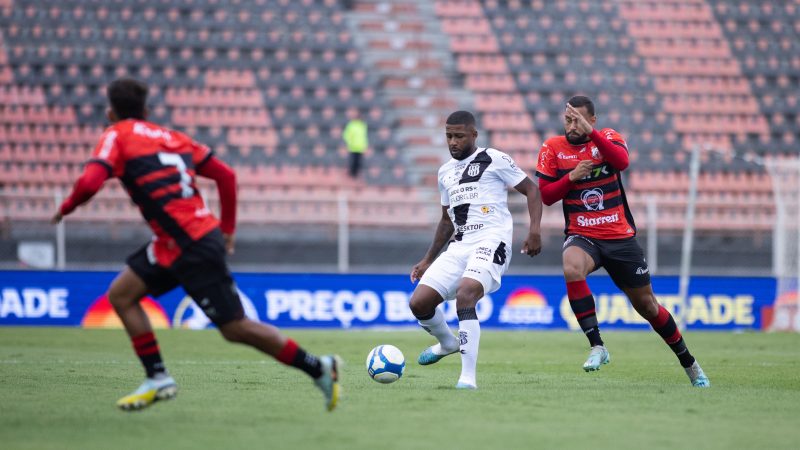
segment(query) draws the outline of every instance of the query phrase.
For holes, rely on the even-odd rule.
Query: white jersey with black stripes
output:
[[[441,204],[448,207],[448,211],[455,228],[455,240],[467,243],[472,243],[494,237],[510,244],[512,239],[513,225],[507,202],[508,189],[517,185],[526,178],[526,174],[517,166],[509,155],[492,148],[478,148],[474,153],[464,160],[451,159],[440,167],[438,174],[438,186],[441,196]]]

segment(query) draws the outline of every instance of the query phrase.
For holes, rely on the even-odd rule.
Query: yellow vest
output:
[[[358,153],[362,153],[368,148],[368,128],[366,123],[359,119],[353,119],[348,123],[343,132],[342,136],[347,145],[350,152]]]

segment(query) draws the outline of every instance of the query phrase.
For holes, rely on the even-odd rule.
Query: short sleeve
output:
[[[444,206],[449,206],[450,204],[449,195],[447,191],[442,183],[441,179],[441,175],[439,178],[438,184],[438,188],[440,193],[441,201],[441,205]]]
[[[106,167],[111,177],[118,173],[122,172],[122,165],[123,163],[120,150],[119,139],[119,131],[110,128],[103,133],[92,153],[92,155],[88,162],[93,162],[98,163]]]
[[[504,183],[507,187],[515,187],[527,177],[526,173],[518,167],[510,156],[502,152],[498,152],[499,157],[496,163],[496,172],[498,176]]]
[[[551,147],[545,142],[541,147],[537,161],[536,172],[537,177],[550,181],[557,181],[557,176],[558,172],[557,161]]]

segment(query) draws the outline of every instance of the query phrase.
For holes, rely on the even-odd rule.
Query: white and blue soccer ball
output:
[[[379,345],[371,350],[366,359],[366,366],[369,376],[374,380],[380,383],[385,384],[393,383],[403,376],[405,365],[405,359],[403,354],[397,347],[390,345]]]

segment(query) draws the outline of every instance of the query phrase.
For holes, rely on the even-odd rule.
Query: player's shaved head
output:
[[[148,92],[147,84],[131,78],[120,78],[109,84],[107,88],[107,95],[111,108],[116,115],[118,120],[131,119],[145,119],[146,113],[146,103]]]
[[[591,116],[595,116],[595,109],[594,104],[588,96],[577,95],[572,97],[568,100],[568,104],[576,108],[585,107],[590,117]]]
[[[451,113],[446,120],[446,125],[463,125],[469,127],[475,127],[476,123],[475,118],[472,113],[468,111],[461,110]]]

